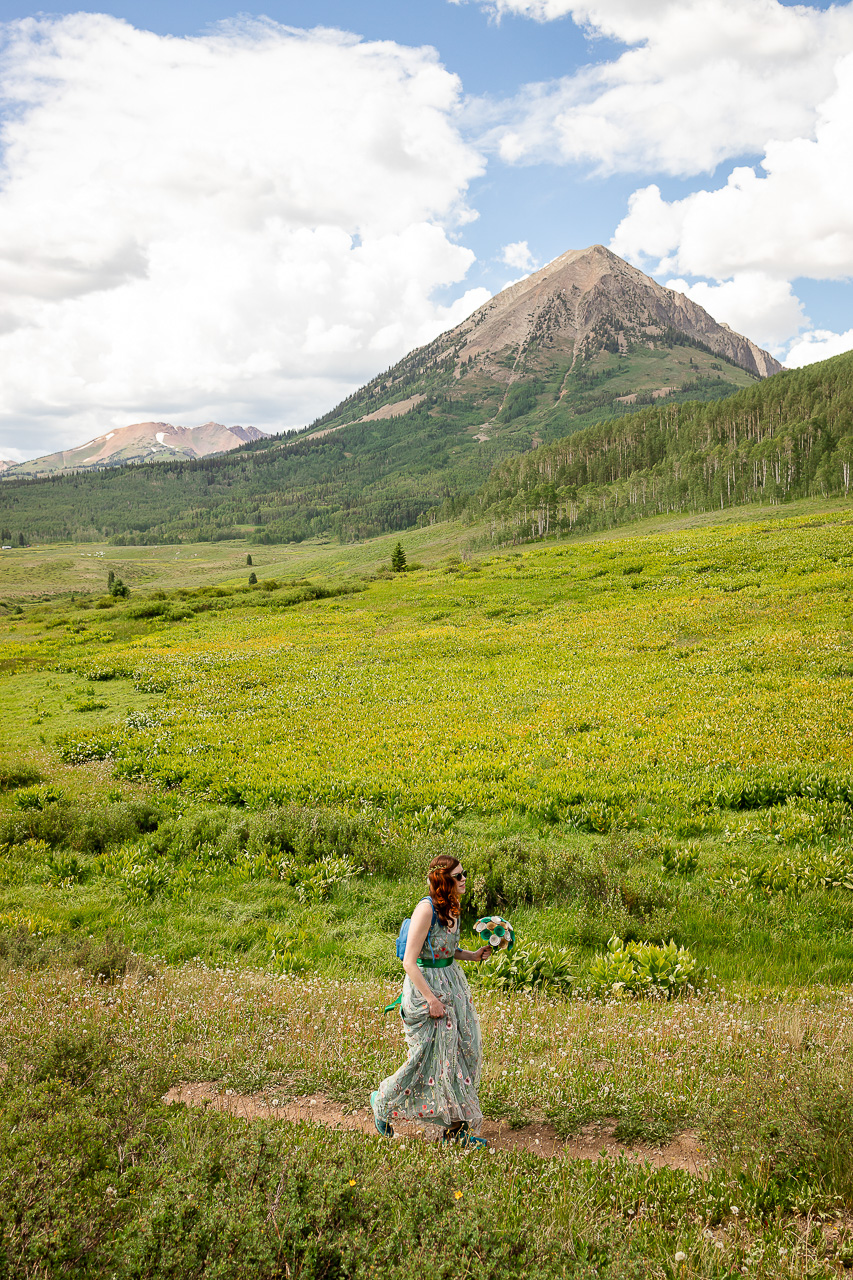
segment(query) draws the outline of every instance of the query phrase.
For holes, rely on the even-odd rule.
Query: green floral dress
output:
[[[483,1120],[477,1094],[482,1056],[480,1024],[472,1003],[468,982],[459,963],[455,962],[446,967],[421,969],[426,982],[445,1007],[445,1016],[435,1019],[430,1016],[428,1003],[406,975],[400,1008],[408,1050],[408,1060],[394,1075],[381,1082],[374,1105],[375,1118],[393,1125],[394,1119],[417,1120],[446,1127],[465,1120],[474,1131]],[[424,960],[452,957],[459,945],[459,924],[450,930],[437,918],[429,931],[420,955]]]

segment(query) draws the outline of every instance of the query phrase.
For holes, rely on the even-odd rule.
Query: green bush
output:
[[[27,763],[16,761],[7,761],[0,764],[0,792],[4,792],[14,790],[19,787],[32,785],[41,781],[42,776],[37,768]]]
[[[589,983],[591,992],[602,999],[625,995],[670,997],[680,994],[696,992],[708,985],[709,975],[686,948],[678,948],[673,940],[663,946],[652,943],[626,942],[615,936],[610,939],[606,952],[594,958],[589,968]]]
[[[576,958],[573,952],[552,947],[531,944],[523,948],[515,947],[510,950],[500,952],[478,970],[482,984],[488,987],[506,991],[547,992],[568,993],[576,983]]]
[[[89,975],[101,981],[112,982],[126,974],[131,956],[129,948],[107,931],[103,943],[99,944],[90,938],[81,942],[73,953],[73,963]]]
[[[519,836],[506,838],[491,846],[475,846],[466,850],[464,854],[468,876],[467,912],[479,915],[512,908],[525,903],[533,904],[570,895],[577,884],[576,865],[572,858],[543,842],[538,843]]]
[[[42,784],[40,785],[28,786],[17,791],[14,797],[14,803],[18,808],[26,810],[43,810],[50,804],[62,803],[65,798],[63,790],[51,784]]]

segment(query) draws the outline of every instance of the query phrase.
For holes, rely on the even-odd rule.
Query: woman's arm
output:
[[[423,900],[417,906],[412,914],[403,964],[404,970],[416,988],[428,1002],[430,1015],[435,1018],[442,1017],[446,1012],[444,1004],[434,993],[425,979],[417,961],[431,926],[433,914],[432,905],[429,900]]]
[[[462,949],[457,949],[454,954],[454,959],[461,960],[482,961],[490,954],[491,950],[490,945],[485,945],[475,951],[470,951]]]

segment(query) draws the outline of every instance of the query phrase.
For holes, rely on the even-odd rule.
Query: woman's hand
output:
[[[481,946],[475,953],[473,958],[477,961],[481,963],[484,959],[488,958],[492,951],[492,949],[489,944]]]
[[[442,1001],[437,996],[430,996],[428,1003],[430,1016],[435,1019],[445,1016],[446,1010]]]

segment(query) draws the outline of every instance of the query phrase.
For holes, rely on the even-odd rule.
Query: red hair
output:
[[[458,859],[446,854],[437,856],[429,865],[428,876],[431,897],[439,919],[446,928],[460,915],[460,899],[456,882],[450,873],[461,864]]]

